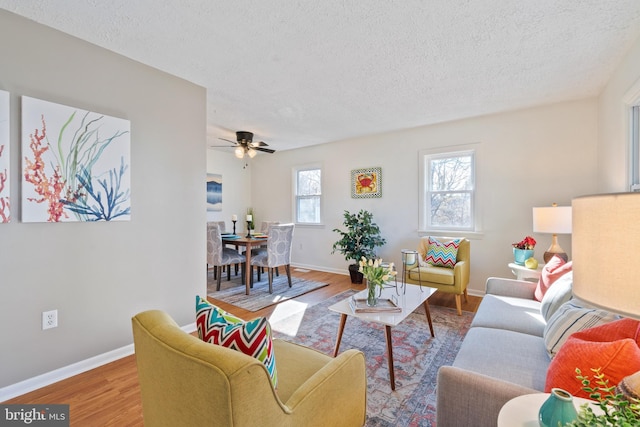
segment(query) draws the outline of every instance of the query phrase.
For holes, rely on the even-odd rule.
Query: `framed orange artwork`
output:
[[[351,198],[378,198],[382,197],[382,180],[381,167],[372,167],[374,168],[358,169],[351,170]]]

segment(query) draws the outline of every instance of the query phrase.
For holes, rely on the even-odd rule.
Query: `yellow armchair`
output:
[[[463,238],[460,243],[457,254],[456,263],[453,269],[445,267],[438,267],[425,263],[424,260],[428,250],[428,235],[421,238],[418,249],[418,260],[414,263],[406,266],[405,280],[406,282],[435,288],[442,292],[455,294],[455,298],[458,315],[462,315],[461,299],[462,294],[467,302],[467,287],[469,282],[470,272],[470,241]],[[437,238],[442,242],[447,242],[452,240],[452,238]]]
[[[358,350],[348,350],[334,358],[306,347],[276,339],[274,343],[278,381],[277,390],[273,388],[268,372],[261,362],[240,352],[205,342],[181,330],[169,315],[159,310],[152,310],[137,314],[132,320],[133,335],[142,400],[144,423],[146,427],[263,426],[363,426],[366,418],[366,377],[364,355]]]

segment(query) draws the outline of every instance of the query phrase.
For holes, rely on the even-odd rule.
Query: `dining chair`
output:
[[[281,223],[278,221],[262,221],[261,226],[260,233],[267,235],[269,234],[269,228],[273,225],[278,225]],[[266,241],[264,245],[252,249],[251,253],[252,257],[257,255],[260,253],[266,253]],[[275,271],[277,277],[279,275],[279,271],[277,267]],[[261,267],[260,272],[265,272]]]
[[[220,228],[218,224],[209,222],[207,225],[207,272],[209,265],[214,266],[214,276],[217,280],[217,290],[220,290],[221,283],[222,267],[227,266],[227,280],[230,280],[231,272],[230,266],[233,264],[242,264],[241,271],[242,283],[244,283],[246,257],[238,252],[237,250],[225,247],[222,242],[222,238]]]
[[[251,274],[251,283],[253,283],[253,266],[258,267],[258,280],[260,280],[260,268],[267,268],[268,273],[269,293],[274,292],[272,287],[274,270],[279,266],[284,266],[287,274],[289,287],[292,286],[290,269],[292,241],[294,229],[294,224],[279,224],[277,225],[271,225],[267,239],[267,244],[266,251],[258,253],[255,257],[251,256],[251,264],[249,274]]]

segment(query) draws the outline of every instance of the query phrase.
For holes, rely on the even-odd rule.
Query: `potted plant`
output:
[[[580,369],[576,369],[577,378],[583,384],[583,390],[589,393],[590,397],[596,400],[597,404],[595,406],[601,410],[597,414],[590,405],[582,405],[578,413],[578,419],[566,425],[576,427],[601,426],[636,426],[640,425],[640,401],[631,398],[624,395],[614,386],[610,386],[600,368],[596,369],[592,369],[596,385],[592,386],[591,381],[588,377],[581,374]]]
[[[332,251],[332,255],[336,250],[344,255],[346,261],[352,261],[349,268],[352,283],[360,285],[363,281],[363,277],[362,273],[358,272],[359,267],[357,263],[363,258],[370,259],[376,258],[375,248],[384,245],[387,241],[381,236],[379,226],[372,221],[373,214],[365,210],[360,210],[357,214],[353,214],[348,211],[344,211],[344,219],[343,224],[346,228],[345,232],[337,228],[332,231],[339,233],[342,238],[333,244]]]
[[[534,238],[530,236],[526,236],[522,241],[512,244],[513,248],[514,258],[514,262],[519,265],[524,265],[526,260],[533,257],[535,245],[537,243]]]

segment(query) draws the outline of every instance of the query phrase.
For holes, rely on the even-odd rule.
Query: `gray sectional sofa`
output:
[[[495,427],[500,409],[510,399],[523,394],[538,393],[544,390],[546,375],[551,360],[546,350],[543,334],[546,322],[541,313],[541,303],[534,299],[536,283],[500,278],[488,278],[486,292],[453,365],[441,367],[438,373],[437,394],[437,427],[483,426]],[[570,292],[564,299],[570,298]]]

